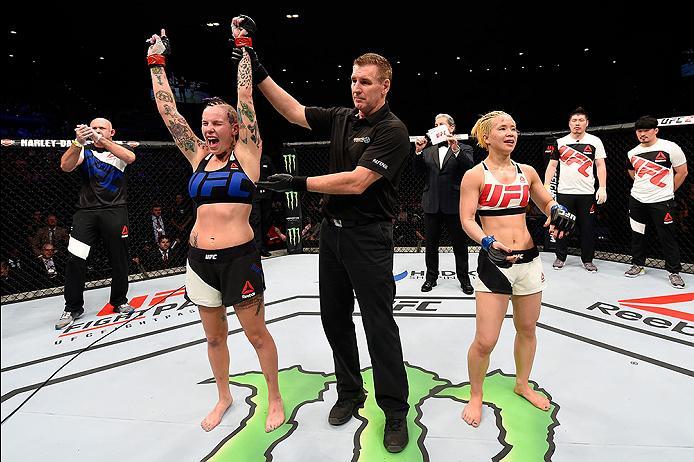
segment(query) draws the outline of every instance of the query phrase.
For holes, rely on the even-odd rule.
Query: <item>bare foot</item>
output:
[[[481,398],[471,398],[467,405],[464,408],[462,415],[462,419],[468,424],[475,428],[479,426],[481,420],[482,406],[482,402]]]
[[[282,399],[273,400],[273,401],[269,403],[268,414],[266,420],[266,432],[270,432],[278,428],[285,422],[285,418]]]
[[[524,386],[520,385],[516,385],[514,388],[514,392],[519,395],[523,397],[536,407],[544,411],[550,410],[550,402],[545,396],[540,394],[536,392],[528,385]]]
[[[201,427],[207,432],[208,432],[215,428],[220,422],[226,411],[231,405],[233,401],[232,396],[227,399],[220,399],[217,403],[214,408],[206,417],[201,423]]]

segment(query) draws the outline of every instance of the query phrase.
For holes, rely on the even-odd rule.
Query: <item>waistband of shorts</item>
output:
[[[246,243],[231,247],[222,249],[202,249],[193,247],[189,247],[188,254],[188,258],[197,261],[208,261],[210,262],[227,260],[246,255],[258,251],[254,239]]]
[[[513,250],[510,255],[517,255],[521,254],[523,255],[522,259],[517,260],[514,265],[520,264],[531,263],[535,258],[539,257],[539,250],[535,245],[533,248],[524,250]],[[486,251],[482,250],[480,251],[486,253]]]

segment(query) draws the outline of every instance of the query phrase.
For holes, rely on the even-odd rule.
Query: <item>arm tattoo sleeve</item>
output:
[[[196,145],[196,137],[194,136],[184,118],[180,116],[176,116],[169,120],[169,130],[173,137],[176,144],[184,150],[194,152]]]
[[[174,102],[173,96],[172,94],[165,91],[156,91],[156,98],[160,100],[161,101],[172,103]]]

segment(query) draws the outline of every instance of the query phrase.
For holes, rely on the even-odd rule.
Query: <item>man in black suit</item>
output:
[[[456,264],[456,272],[463,292],[469,295],[473,293],[473,288],[470,282],[468,272],[468,253],[465,234],[460,223],[459,208],[460,184],[463,175],[473,164],[473,149],[469,146],[460,144],[454,136],[455,126],[453,118],[447,114],[438,114],[435,119],[436,128],[444,124],[448,127],[449,135],[439,144],[427,146],[429,142],[426,137],[418,139],[415,144],[414,170],[425,174],[425,184],[422,198],[425,221],[426,243],[426,265],[427,269],[425,281],[421,288],[421,292],[429,292],[436,285],[439,271],[439,259],[438,250],[442,227],[444,223],[452,240]]]
[[[142,264],[145,270],[150,271],[154,271],[163,270],[180,266],[186,265],[179,251],[176,240],[172,243],[168,236],[164,235],[160,235],[158,239],[158,243],[157,247],[146,252],[143,259],[138,258],[134,260],[137,265]]]

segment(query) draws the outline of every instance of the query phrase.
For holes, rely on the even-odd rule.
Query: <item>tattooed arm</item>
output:
[[[259,178],[260,169],[259,165],[262,145],[252,97],[252,91],[253,87],[251,63],[248,51],[244,48],[242,57],[238,67],[238,98],[237,107],[239,127],[239,137],[236,147],[237,153],[247,153],[253,160],[247,164],[253,169],[249,172],[244,165],[244,168],[254,182]]]
[[[207,149],[205,143],[196,136],[183,116],[178,112],[173,94],[165,72],[165,67],[162,65],[152,65],[150,69],[151,76],[154,95],[158,111],[164,121],[176,144],[194,168],[196,167],[201,154]],[[162,39],[155,34],[150,41],[152,44],[150,48],[154,47]],[[162,29],[162,36],[165,32]]]

